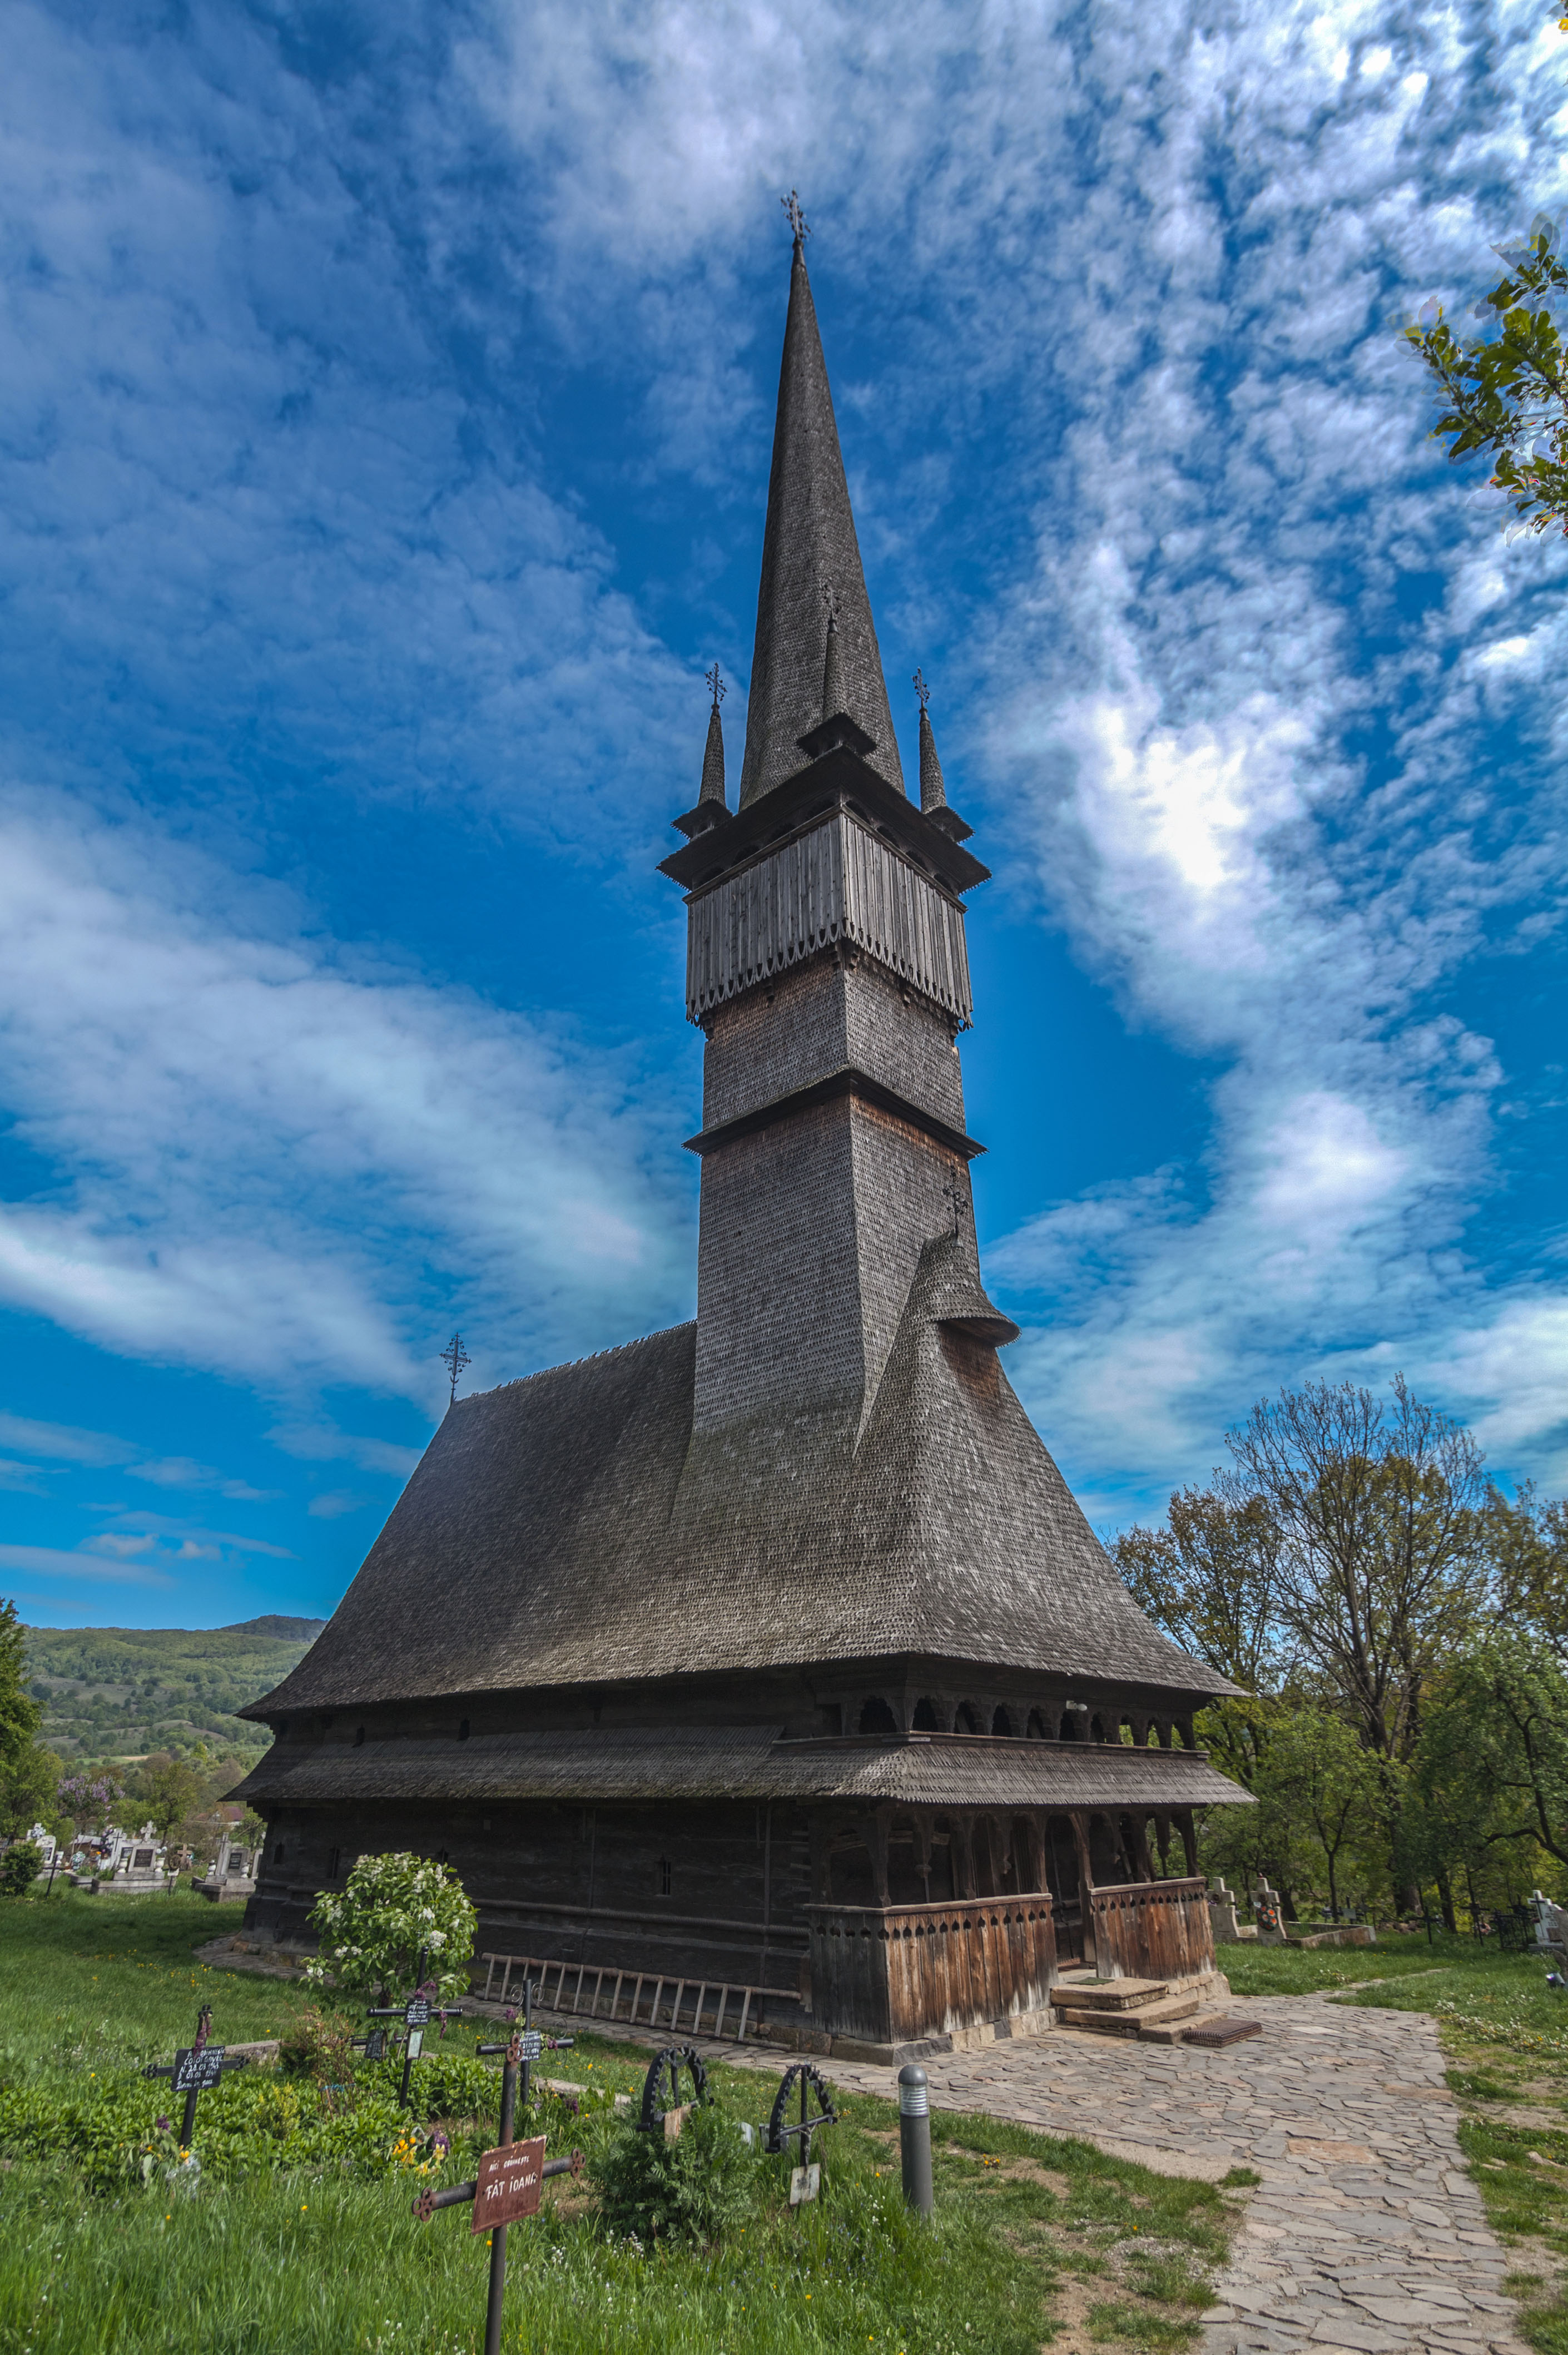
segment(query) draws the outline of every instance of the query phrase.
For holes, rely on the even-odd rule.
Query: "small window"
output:
[[[672,1893],[673,1879],[673,1867],[670,1859],[662,1857],[656,1863],[657,1887],[658,1895],[668,1898]]]
[[[859,1713],[859,1731],[861,1735],[871,1734],[896,1733],[899,1730],[898,1721],[891,1706],[883,1697],[874,1696],[866,1700]]]
[[[365,1726],[361,1723],[357,1729],[354,1738],[353,1746],[357,1747],[363,1746],[365,1740]]]
[[[991,1730],[993,1735],[1011,1737],[1015,1732],[1011,1714],[1006,1706],[998,1704],[994,1713]]]
[[[273,1853],[273,1863],[280,1864],[283,1863],[285,1851],[283,1844],[280,1842],[275,1846]]]
[[[465,1717],[460,1721],[456,1738],[461,1742],[466,1742],[470,1734],[470,1721]]]
[[[335,1881],[338,1874],[340,1859],[340,1850],[336,1846],[329,1850],[326,1873],[326,1877],[329,1881]]]
[[[940,1719],[935,1701],[929,1696],[923,1696],[917,1701],[913,1714],[912,1726],[915,1731],[937,1732],[941,1730]]]
[[[981,1729],[978,1713],[972,1704],[965,1701],[958,1709],[955,1731],[964,1733],[977,1734]]]

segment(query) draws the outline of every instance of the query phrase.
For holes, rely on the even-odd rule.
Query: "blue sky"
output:
[[[778,193],[798,184],[814,227],[809,261],[907,773],[923,665],[950,788],[997,877],[971,902],[977,1022],[964,1051],[987,1275],[1025,1329],[1008,1369],[1097,1526],[1126,1521],[1218,1460],[1223,1428],[1282,1380],[1407,1376],[1477,1427],[1499,1477],[1568,1480],[1564,1153],[1563,542],[1506,542],[1488,496],[1424,438],[1430,407],[1393,327],[1425,297],[1484,292],[1493,241],[1563,203],[1567,48],[1546,8],[1262,5],[792,6],[93,5],[12,6],[1,101],[6,369],[0,376],[0,1584],[35,1622],[200,1625],[336,1603],[443,1404],[439,1347],[461,1325],[482,1387],[692,1313],[700,1040],[683,1020],[680,895],[654,872],[698,781],[714,658],[737,774],[789,249]]]

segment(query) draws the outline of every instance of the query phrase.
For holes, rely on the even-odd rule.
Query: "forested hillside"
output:
[[[55,1629],[28,1627],[26,1636],[30,1690],[46,1713],[39,1739],[63,1758],[125,1759],[161,1750],[181,1751],[199,1742],[247,1756],[267,1747],[267,1730],[239,1719],[234,1712],[274,1687],[303,1657],[325,1622],[270,1615],[235,1626],[208,1630],[113,1628]]]

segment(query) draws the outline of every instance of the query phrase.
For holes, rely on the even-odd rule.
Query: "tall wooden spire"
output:
[[[843,710],[872,741],[866,760],[891,785],[904,787],[877,637],[867,591],[804,250],[804,221],[792,211],[795,232],[769,491],[740,804],[742,810],[796,773],[805,762],[799,741],[820,723],[828,615],[834,620]]]

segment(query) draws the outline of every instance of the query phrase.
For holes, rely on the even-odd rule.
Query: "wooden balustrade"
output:
[[[1043,1891],[1008,1899],[982,1899],[889,1907],[816,1906],[808,1909],[813,2017],[828,2033],[880,2044],[898,2044],[1045,2009],[1057,1972],[1051,1895]]]
[[[1089,1921],[1096,1974],[1102,1980],[1125,1977],[1155,1979],[1171,1978],[1213,1969],[1214,1955],[1206,1881],[1197,1877],[1093,1888],[1088,1894]]]

